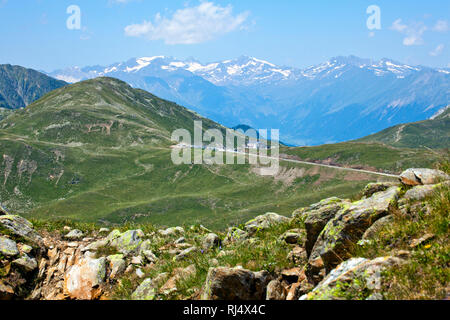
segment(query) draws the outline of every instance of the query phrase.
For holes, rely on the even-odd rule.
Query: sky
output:
[[[136,57],[164,55],[184,59],[192,57],[204,63],[230,59],[245,55],[260,58],[279,65],[303,68],[323,62],[332,57],[343,55],[354,55],[364,58],[380,59],[385,57],[409,64],[436,67],[450,67],[450,0],[407,1],[403,0],[314,0],[258,0],[85,0],[0,0],[0,64],[9,63],[49,72],[58,69],[75,66],[106,65]]]

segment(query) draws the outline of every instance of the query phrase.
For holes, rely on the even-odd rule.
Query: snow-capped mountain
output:
[[[289,67],[282,67],[266,61],[252,57],[242,56],[236,59],[204,64],[193,59],[185,60],[179,60],[172,57],[157,56],[132,59],[124,63],[117,63],[106,67],[96,66],[82,68],[76,67],[55,71],[49,74],[54,77],[69,82],[76,82],[87,79],[102,76],[108,76],[119,73],[135,74],[150,69],[154,72],[158,70],[173,72],[184,70],[188,71],[207,80],[216,85],[222,86],[233,85],[241,86],[292,80],[297,81],[303,79],[314,79],[332,77],[337,78],[350,69],[356,67],[362,69],[369,70],[378,76],[393,75],[402,78],[413,72],[421,71],[422,67],[414,67],[387,59],[374,62],[368,59],[362,59],[354,56],[333,58],[324,63],[304,69],[300,69]],[[449,72],[442,68],[441,72]]]
[[[227,126],[232,127],[238,124],[246,124],[256,128],[281,128],[281,139],[292,144],[317,144],[355,139],[403,122],[411,122],[427,119],[450,103],[450,70],[408,65],[388,59],[374,61],[353,56],[333,58],[321,64],[302,69],[278,66],[270,62],[255,58],[243,56],[236,59],[203,64],[195,59],[182,60],[163,56],[152,56],[132,59],[108,66],[77,67],[51,72],[51,76],[69,82],[74,82],[101,76],[115,77],[125,81],[135,87],[143,89],[163,98],[174,101]]]

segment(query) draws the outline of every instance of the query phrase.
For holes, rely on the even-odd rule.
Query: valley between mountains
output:
[[[182,127],[193,134],[194,121],[202,121],[203,130],[212,129],[225,133],[226,127],[195,112],[114,78],[100,77],[71,84],[57,83],[55,88],[48,87],[24,107],[0,109],[0,299],[89,300],[103,299],[162,300],[198,299],[209,300],[318,300],[444,299],[450,296],[449,238],[449,108],[443,108],[431,118],[417,122],[404,123],[356,140],[308,147],[280,146],[280,169],[275,176],[261,176],[258,165],[173,164],[170,154],[177,143],[171,140],[171,132]],[[9,81],[8,91],[20,90]],[[49,78],[38,78],[35,83],[48,82]]]
[[[396,174],[411,166],[429,166],[441,156],[439,151],[413,149],[398,149],[377,143],[352,143],[303,149],[283,147],[280,152],[294,159],[305,160],[303,152],[308,152],[307,161],[367,169],[368,172],[346,171],[330,167],[283,161],[279,173],[273,177],[264,177],[256,174],[254,165],[173,165],[170,160],[170,133],[179,127],[193,131],[193,121],[202,119],[204,128],[224,130],[222,126],[173,103],[158,98],[144,91],[132,88],[124,82],[110,78],[98,78],[57,89],[22,110],[16,111],[1,122],[0,141],[3,159],[0,168],[1,184],[0,193],[3,205],[27,217],[46,219],[70,219],[108,224],[150,222],[162,225],[176,225],[186,223],[201,223],[209,227],[224,228],[233,223],[241,223],[262,212],[274,211],[287,215],[299,206],[317,201],[331,194],[349,198],[370,181],[387,181],[395,178],[373,174],[368,170]],[[345,153],[350,153],[353,158],[346,158]],[[333,152],[336,147],[346,150]]]

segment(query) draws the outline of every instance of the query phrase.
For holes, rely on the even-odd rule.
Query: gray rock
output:
[[[16,242],[12,240],[2,236],[0,236],[0,254],[7,257],[13,257],[18,255],[19,253]]]
[[[110,269],[111,269],[110,278],[117,278],[118,275],[125,271],[126,267],[126,261],[124,260],[124,256],[121,254],[116,254],[118,255],[113,255],[109,256],[106,258],[109,263]]]
[[[231,227],[233,228],[229,228],[227,235],[224,241],[225,244],[236,243],[242,242],[247,239],[248,239],[250,235],[247,232],[235,227]]]
[[[185,232],[185,230],[181,227],[173,227],[163,230],[159,230],[159,234],[163,236],[174,236],[178,234],[184,234]]]
[[[220,267],[216,268],[210,268],[205,282],[202,296],[202,300],[264,300],[266,297],[266,288],[271,279],[269,273],[266,271],[254,272],[240,268],[233,268]]]
[[[141,245],[143,242],[144,233],[140,230],[129,230],[123,233],[117,233],[115,229],[106,239],[112,239],[109,241],[110,245],[117,249],[121,253],[128,255],[138,253]]]
[[[405,263],[405,261],[396,257],[381,257],[371,260],[363,258],[353,258],[341,263],[338,267],[334,269],[309,293],[301,297],[300,300],[341,300],[343,295],[347,293],[351,296],[351,291],[360,292],[361,288],[361,280],[367,291],[371,294],[375,293],[381,289],[382,277],[382,272],[387,268]]]
[[[282,223],[286,223],[290,221],[290,219],[288,218],[275,213],[270,213],[270,212],[263,215],[258,216],[255,218],[249,221],[245,224],[245,228],[247,232],[252,235],[253,234],[259,230],[267,229]]]
[[[27,272],[30,272],[36,270],[38,266],[36,259],[32,258],[25,254],[18,259],[17,259],[12,262],[13,264],[14,265]]]
[[[174,243],[177,244],[185,243],[186,241],[187,240],[183,237],[178,238]]]
[[[203,238],[202,243],[202,247],[206,250],[208,250],[215,247],[219,247],[221,243],[221,241],[218,235],[214,233],[209,233]]]
[[[411,186],[422,185],[427,185],[436,184],[440,182],[450,180],[450,177],[445,173],[439,170],[436,170],[424,168],[413,168],[405,171],[400,175],[400,180],[403,184]]]
[[[378,192],[384,191],[391,187],[395,186],[399,185],[398,184],[390,182],[379,182],[377,183],[370,183],[364,188],[363,193],[364,197],[368,198],[372,196],[374,194]]]
[[[396,187],[391,187],[387,191],[375,193],[372,197],[355,202],[350,205],[344,206],[333,219],[329,221],[319,236],[316,242],[309,258],[311,262],[320,257],[327,271],[334,269],[339,263],[351,257],[352,252],[365,232],[374,222],[390,213],[389,211],[391,207],[397,200],[400,188]]]
[[[285,242],[289,244],[299,244],[303,245],[305,241],[306,235],[304,230],[298,229],[294,229],[286,231],[284,234],[280,235],[280,240]]]
[[[157,256],[150,250],[146,250],[142,252],[142,254],[148,261],[152,263],[156,263],[158,260]]]
[[[431,196],[439,185],[424,185],[422,186],[416,186],[406,192],[402,199],[404,199],[408,201],[416,201],[425,199],[427,197]]]
[[[145,277],[145,273],[143,272],[141,268],[138,268],[136,271],[136,275],[140,278],[141,278]]]
[[[197,247],[190,247],[180,252],[175,258],[176,261],[184,260],[185,259],[192,255],[194,253],[199,251]]]
[[[105,247],[108,245],[108,241],[104,239],[100,240],[93,242],[81,249],[82,252],[91,251],[97,251],[101,248]]]
[[[133,293],[131,297],[132,300],[155,300],[155,299],[157,292],[157,284],[156,286],[152,279],[148,278],[143,281]]]
[[[376,239],[379,234],[379,233],[384,227],[389,225],[393,223],[394,219],[393,215],[388,215],[376,221],[371,227],[367,229],[363,235],[362,240],[372,240]]]
[[[19,216],[15,215],[4,215],[0,217],[0,226],[1,226],[9,230],[10,233],[16,236],[25,238],[26,239],[37,244],[42,245],[43,241],[42,237],[34,230],[32,223],[25,219]]]
[[[346,205],[351,204],[338,198],[329,198],[322,202],[319,202],[320,205],[317,204],[310,207],[315,209],[308,210],[305,214],[304,220],[306,231],[306,241],[305,245],[306,251],[309,257],[318,237],[328,222],[335,217],[340,210]]]
[[[33,248],[30,246],[25,244],[21,244],[20,247],[20,251],[21,253],[30,254],[32,252]]]
[[[78,240],[82,238],[83,237],[83,233],[82,231],[77,229],[73,229],[67,234],[63,237],[69,240]]]

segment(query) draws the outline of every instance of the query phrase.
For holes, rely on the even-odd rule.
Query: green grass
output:
[[[411,256],[405,264],[386,271],[384,275],[385,288],[383,290],[384,298],[392,300],[410,300],[414,299],[427,300],[438,300],[446,297],[450,278],[450,241],[449,237],[450,219],[449,213],[450,203],[450,186],[444,184],[436,190],[434,194],[426,200],[430,207],[431,213],[424,209],[409,215],[403,215],[398,210],[394,217],[394,222],[381,230],[376,240],[363,246],[358,251],[358,255],[369,258],[391,255],[399,250],[406,250],[411,252]],[[411,240],[420,238],[426,234],[433,234],[435,238],[415,248],[410,247]],[[448,167],[448,162],[444,167]]]
[[[273,274],[287,268],[295,267],[293,262],[288,260],[287,256],[292,247],[279,240],[280,235],[288,230],[303,227],[302,221],[294,220],[291,222],[282,224],[272,228],[258,231],[255,235],[256,242],[254,242],[250,245],[245,242],[241,244],[237,243],[227,245],[226,247],[222,247],[196,253],[186,260],[180,261],[174,261],[172,256],[158,251],[160,247],[175,240],[176,237],[162,239],[158,242],[153,244],[153,252],[158,256],[160,260],[154,268],[148,269],[143,269],[146,278],[154,278],[163,272],[171,276],[176,268],[185,268],[191,265],[195,265],[196,273],[194,276],[183,279],[177,282],[177,292],[170,294],[158,294],[156,298],[172,300],[186,299],[199,292],[205,282],[209,268],[211,267],[211,259],[216,258],[219,266],[234,267],[238,265],[250,270],[255,271],[266,270]],[[142,281],[133,274],[124,276],[113,289],[110,296],[114,299],[130,299],[131,295]],[[187,242],[201,248],[201,241],[203,236],[198,228],[191,229],[187,226],[185,236]],[[220,257],[216,257],[221,250],[225,250],[231,254]],[[225,237],[225,233],[217,233],[223,240]]]
[[[298,208],[331,196],[352,197],[369,182],[381,179],[376,175],[345,172],[334,169],[282,162],[280,174],[274,178],[257,175],[251,165],[174,165],[170,159],[170,134],[174,129],[185,128],[192,133],[194,120],[202,120],[204,128],[225,129],[221,126],[171,102],[162,100],[144,91],[131,88],[123,82],[109,78],[99,78],[63,87],[53,91],[23,110],[17,110],[1,122],[0,141],[0,200],[7,208],[28,218],[48,220],[64,220],[111,225],[152,223],[158,225],[202,224],[217,229],[238,224],[270,211],[288,215]],[[322,159],[335,156],[342,163],[357,166],[373,166],[381,171],[398,171],[403,168],[431,163],[434,155],[423,151],[390,148],[377,144],[354,143],[308,148],[282,148],[282,153],[290,153],[306,159]],[[109,134],[100,124],[107,125],[112,124]]]
[[[445,112],[433,120],[428,120],[400,125],[389,128],[377,133],[358,140],[362,142],[379,142],[396,147],[417,148],[448,149],[450,148],[450,110],[448,107]]]
[[[444,150],[429,150],[393,147],[377,142],[347,142],[335,144],[312,147],[282,147],[280,153],[295,157],[301,160],[322,162],[335,164],[341,166],[356,168],[367,169],[382,172],[397,174],[401,173],[403,170],[414,167],[431,167],[443,158],[448,157],[448,153]]]

